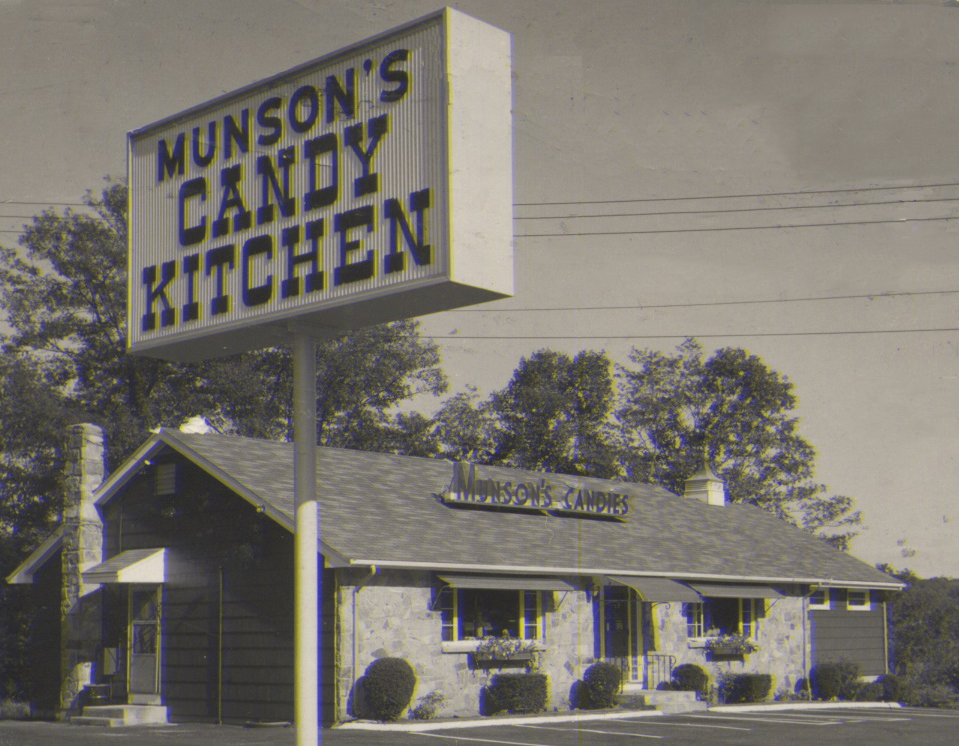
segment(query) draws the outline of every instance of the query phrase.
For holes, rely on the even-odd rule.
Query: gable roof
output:
[[[320,506],[321,548],[332,566],[368,566],[554,574],[648,576],[688,579],[794,583],[897,589],[904,584],[852,556],[754,506],[734,504],[720,507],[678,496],[658,486],[534,472],[502,467],[481,467],[490,478],[527,484],[548,476],[549,481],[630,495],[629,520],[613,521],[545,514],[465,509],[444,504],[439,496],[450,488],[454,469],[450,461],[319,447],[317,493]],[[137,452],[154,454],[160,443],[185,456],[292,532],[294,523],[293,446],[289,443],[163,429]],[[138,469],[143,460],[135,455],[98,490],[98,504],[105,504],[123,487],[126,473]]]

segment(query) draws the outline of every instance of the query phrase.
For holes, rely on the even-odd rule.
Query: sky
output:
[[[438,341],[454,393],[472,384],[484,395],[505,385],[522,356],[543,348],[605,350],[615,362],[628,365],[631,348],[671,351],[689,335],[706,348],[743,347],[789,378],[799,399],[800,433],[818,449],[816,480],[855,500],[865,520],[852,552],[863,560],[911,568],[922,576],[959,576],[957,487],[959,483],[959,260],[959,95],[959,2],[828,2],[724,0],[463,0],[449,5],[513,34],[515,296],[491,304],[422,318],[422,332]],[[104,177],[125,175],[127,132],[432,12],[444,4],[427,0],[0,0],[0,245],[13,246],[25,216],[79,202],[86,191],[102,189]]]

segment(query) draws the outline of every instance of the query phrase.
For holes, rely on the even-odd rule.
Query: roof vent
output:
[[[725,506],[727,502],[724,482],[713,473],[706,463],[703,468],[685,481],[684,497],[698,499],[709,505]]]

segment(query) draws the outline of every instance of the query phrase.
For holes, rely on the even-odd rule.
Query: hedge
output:
[[[548,680],[546,674],[536,673],[500,673],[494,675],[486,690],[488,695],[489,715],[504,710],[511,713],[528,713],[545,711],[548,693]]]
[[[765,701],[768,697],[773,684],[771,674],[745,673],[731,674],[722,677],[721,688],[723,695],[723,701],[728,704]]]
[[[584,709],[599,709],[615,707],[618,703],[618,695],[622,686],[623,673],[621,667],[607,661],[598,661],[590,666],[584,673],[579,706]]]

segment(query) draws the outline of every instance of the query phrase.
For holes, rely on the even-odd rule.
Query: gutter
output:
[[[664,571],[632,571],[619,569],[571,567],[480,565],[475,564],[402,561],[363,558],[349,560],[350,566],[375,566],[384,568],[484,572],[493,572],[505,574],[576,575],[617,575],[629,577],[666,577],[679,580],[755,583],[815,584],[823,587],[898,590],[905,588],[905,584],[897,582],[885,582],[853,581],[808,576],[790,577],[731,575],[704,573],[688,573]]]

